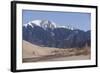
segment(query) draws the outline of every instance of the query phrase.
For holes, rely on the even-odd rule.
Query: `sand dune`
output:
[[[69,60],[81,60],[90,59],[90,49],[89,48],[77,49],[73,48],[75,49],[71,48],[69,49],[65,49],[59,48],[61,49],[57,48],[43,47],[42,47],[35,45],[23,40],[23,48],[22,52],[23,62],[28,62],[43,61],[54,61]]]
[[[23,58],[28,58],[35,57],[39,57],[48,55],[52,55],[51,51],[58,50],[60,49],[54,48],[42,47],[35,45],[23,40]]]

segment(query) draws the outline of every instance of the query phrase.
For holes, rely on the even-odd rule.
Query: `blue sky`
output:
[[[88,30],[90,30],[91,22],[91,14],[90,13],[86,13],[72,12],[62,12],[48,11],[41,11],[27,10],[23,10],[22,15],[22,20],[23,24],[25,24],[29,22],[29,21],[38,20],[36,19],[43,20],[44,19],[49,20],[54,22],[59,26],[65,26],[69,25],[76,28],[87,31]]]

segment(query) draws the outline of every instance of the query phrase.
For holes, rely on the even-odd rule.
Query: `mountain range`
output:
[[[33,20],[26,24],[23,24],[23,40],[25,40],[33,44],[34,44],[45,47],[49,47],[62,48],[81,48],[87,45],[87,46],[91,46],[91,35],[90,31],[91,32],[90,30],[86,31],[85,31],[78,29],[74,29],[73,27],[65,26],[67,27],[63,26],[57,26],[57,24],[51,21],[47,20]]]

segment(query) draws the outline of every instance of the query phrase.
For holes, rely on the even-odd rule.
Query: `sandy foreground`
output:
[[[56,58],[45,60],[48,61],[63,61],[76,60],[86,60],[90,59],[90,56],[88,55],[85,56],[83,55],[79,56],[75,56],[67,57]]]
[[[73,48],[75,49],[72,48],[68,49],[56,48],[42,47],[35,45],[23,40],[23,45],[22,54],[23,62],[31,62],[46,61],[60,61],[75,60],[86,60],[90,59],[90,49],[91,48],[87,47],[81,49],[77,49]]]

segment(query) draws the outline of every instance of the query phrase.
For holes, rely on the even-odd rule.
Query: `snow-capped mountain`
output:
[[[55,28],[66,28],[72,30],[76,29],[75,28],[68,24],[65,25],[67,26],[57,26],[57,24],[52,21],[46,20],[34,20],[27,23],[28,24],[23,24],[23,26],[27,27],[28,26],[32,26],[30,27],[34,28],[34,26],[39,26],[46,30],[48,28],[54,29]]]
[[[52,29],[56,28],[56,24],[54,22],[47,20],[34,20],[28,23],[23,25],[23,26],[27,27],[28,26],[32,26],[30,27],[34,28],[34,26],[38,26],[41,27],[46,30],[47,29],[49,28]]]
[[[53,22],[48,20],[34,20],[28,23],[23,25],[23,40],[25,40],[33,44],[41,45],[44,46],[49,47],[64,48],[77,48],[84,47],[87,43],[89,47],[91,44],[91,34],[90,32],[92,31],[88,31],[86,32],[82,30],[76,29],[74,29],[68,25],[69,26],[56,26],[56,23]]]

